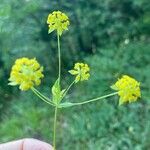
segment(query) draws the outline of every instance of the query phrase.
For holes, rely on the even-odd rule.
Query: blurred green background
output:
[[[58,150],[146,150],[150,150],[150,36],[150,5],[149,0],[61,0],[18,0],[1,0],[0,5],[0,142],[5,142],[26,137],[32,137],[52,143],[53,119],[54,112],[53,108],[40,101],[31,91],[24,92],[20,92],[17,87],[11,87],[7,85],[10,71],[12,65],[17,58],[25,56],[31,58],[36,57],[39,62],[44,66],[44,71],[45,77],[39,89],[46,95],[50,95],[50,88],[55,80],[57,73],[57,47],[56,36],[54,33],[47,35],[48,30],[46,22],[48,14],[55,10],[60,10],[64,12],[69,16],[71,24],[68,31],[64,33],[61,38],[63,78],[63,87],[65,87],[74,79],[68,74],[68,70],[71,69],[76,61],[85,62],[91,67],[91,77],[89,81],[75,85],[65,100],[77,102],[112,92],[110,86],[123,74],[127,74],[135,78],[141,82],[142,98],[138,101],[129,105],[118,106],[118,98],[117,96],[94,103],[76,107],[60,110],[59,114],[57,127],[58,131],[57,140]]]

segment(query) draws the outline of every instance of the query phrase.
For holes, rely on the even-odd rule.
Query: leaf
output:
[[[115,85],[112,85],[111,87],[110,85],[111,89],[115,90],[119,90],[118,89]]]
[[[49,34],[55,30],[53,28],[49,28],[48,33]]]
[[[18,84],[15,82],[11,82],[9,83],[8,84],[8,85],[15,86]]]
[[[69,70],[68,72],[73,75],[77,75],[78,73],[78,71],[74,70]]]
[[[61,98],[61,90],[59,81],[59,77],[55,82],[52,88],[52,91],[53,101],[56,105],[57,104],[60,102]]]

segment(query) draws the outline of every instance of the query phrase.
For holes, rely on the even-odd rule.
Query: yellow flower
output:
[[[49,25],[49,29],[48,33],[50,33],[54,31],[55,30],[57,30],[57,32],[59,35],[60,36],[61,36],[63,31],[66,30],[68,30],[69,23],[70,25],[69,19],[67,15],[59,11],[54,11],[54,12],[48,15],[47,24]]]
[[[43,67],[40,67],[40,64],[36,61],[35,57],[34,59],[29,59],[24,57],[24,58],[17,59],[15,62],[15,63],[12,68],[10,75],[9,81],[10,81],[9,85],[15,86],[16,85],[20,85],[19,88],[24,91],[29,89],[36,85],[39,85],[41,82],[41,78],[45,77],[44,76],[42,72],[43,72]]]
[[[139,96],[140,97],[141,97],[140,84],[139,82],[132,78],[126,75],[124,75],[121,79],[117,79],[119,80],[112,86],[110,87],[113,89],[117,91],[118,91],[118,95],[120,96],[119,104],[122,104],[126,102],[133,102],[137,100]]]
[[[69,73],[76,76],[75,80],[75,84],[76,83],[80,81],[88,80],[90,76],[89,72],[90,70],[89,66],[87,64],[81,63],[76,63],[74,67],[74,70],[70,70]]]

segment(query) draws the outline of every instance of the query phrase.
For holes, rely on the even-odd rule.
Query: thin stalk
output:
[[[62,100],[64,97],[68,92],[72,86],[75,82],[74,80],[68,87],[65,91],[63,95],[62,96]]]
[[[50,100],[49,101],[47,97],[47,99],[43,98],[46,96],[42,97],[43,95],[38,93],[34,88],[31,88],[31,89],[35,95],[41,99],[41,100],[50,105],[55,106]]]
[[[42,94],[41,92],[36,89],[37,88],[32,87],[33,90],[35,91],[41,96],[48,101],[50,101],[50,99]]]
[[[56,105],[55,109],[54,118],[54,124],[53,131],[54,129],[53,134],[53,150],[56,150],[56,129],[57,117],[57,113],[58,107]]]
[[[57,32],[57,37],[58,51],[58,58],[59,64],[58,73],[59,83],[61,79],[61,57],[60,44],[60,37],[58,33]]]
[[[59,83],[60,85],[61,75],[61,57],[60,42],[60,38],[58,32],[57,33],[57,37],[58,51],[58,64],[59,62],[58,67],[58,75]],[[57,118],[57,114],[58,106],[55,106],[54,122],[54,126],[53,129],[54,127],[53,131],[54,129],[53,134],[53,150],[56,150],[56,128]]]
[[[81,102],[77,103],[72,103],[72,106],[82,105],[85,104],[97,101],[101,99],[107,98],[118,94],[118,92],[115,92],[113,93],[99,97],[86,101]]]

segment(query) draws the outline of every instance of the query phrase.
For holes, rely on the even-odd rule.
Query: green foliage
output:
[[[58,2],[46,0],[45,1],[39,0],[37,4],[37,0],[26,0],[18,2],[15,0],[2,0],[0,6],[0,29],[0,43],[1,47],[0,54],[0,64],[1,68],[0,75],[2,76],[2,80],[8,78],[10,69],[12,64],[16,58],[24,56],[33,57],[37,57],[38,60],[43,63],[45,72],[45,74],[50,73],[52,78],[49,78],[54,80],[54,72],[57,67],[56,59],[55,59],[57,55],[56,50],[56,38],[53,33],[50,37],[48,34],[48,28],[46,24],[46,20],[49,12],[51,12],[55,9],[60,9],[67,13],[71,20],[71,24],[69,28],[69,32],[66,32],[61,40],[62,45],[63,60],[63,67],[70,66],[72,61],[82,58],[82,52],[95,53],[99,47],[103,47],[108,45],[118,45],[126,39],[133,40],[142,39],[146,40],[149,33],[148,4],[148,0],[132,0],[122,0],[124,1],[116,0],[97,0],[95,1],[91,0],[87,1],[83,0],[78,0],[71,2],[64,0],[63,2],[59,1],[59,6]],[[2,82],[3,86],[6,88],[6,83]],[[50,56],[54,56],[53,58]]]
[[[149,100],[150,96],[149,92],[150,90],[150,82],[149,77],[150,69],[149,59],[150,51],[149,53],[150,44],[141,42],[133,43],[127,45],[123,45],[119,48],[100,49],[98,53],[93,56],[88,56],[85,60],[86,63],[90,64],[91,70],[91,77],[89,81],[84,83],[78,84],[78,88],[74,87],[74,89],[67,97],[66,101],[75,102],[80,102],[87,99],[92,98],[98,95],[108,94],[111,90],[110,87],[121,74],[128,74],[135,77],[139,81],[141,82],[142,94],[142,99],[129,105],[118,106],[118,96],[107,99],[95,103],[77,107],[70,107],[59,111],[57,128],[58,128],[57,144],[59,149],[66,150],[72,149],[76,150],[81,149],[93,149],[97,150],[102,149],[115,149],[122,150],[131,149],[139,150],[148,149],[150,145],[149,144],[150,128],[149,106],[150,104]],[[15,98],[9,105],[9,108],[3,112],[3,119],[0,125],[0,132],[1,142],[25,137],[31,137],[41,139],[48,142],[52,139],[53,121],[53,115],[54,111],[53,108],[42,102],[40,102],[38,98],[34,97],[31,92],[25,92],[20,95],[19,98]],[[43,93],[48,93],[50,87],[44,87]]]
[[[31,57],[37,57],[38,61],[44,66],[45,73],[45,78],[42,84],[41,90],[48,96],[50,92],[49,85],[53,83],[55,79],[57,68],[57,53],[56,38],[54,34],[48,36],[48,29],[46,23],[48,13],[54,10],[61,10],[68,14],[71,20],[71,24],[68,31],[61,37],[63,76],[64,80],[63,85],[67,84],[64,82],[69,80],[65,75],[75,61],[83,59],[91,67],[91,77],[89,81],[81,84],[79,82],[79,89],[74,88],[67,97],[65,101],[72,102],[79,102],[93,97],[99,95],[107,94],[111,91],[110,86],[123,74],[128,74],[134,77],[141,82],[142,94],[142,99],[134,104],[118,107],[118,97],[104,100],[95,104],[88,104],[84,106],[76,107],[71,107],[59,112],[58,133],[58,149],[65,150],[93,149],[98,150],[102,149],[106,150],[110,149],[125,150],[148,150],[150,146],[149,142],[150,132],[150,101],[150,80],[149,76],[150,72],[150,65],[149,60],[150,52],[149,35],[150,31],[149,9],[149,0],[77,0],[70,1],[66,0],[60,1],[24,0],[20,1],[12,0],[1,0],[0,7],[0,141],[3,142],[25,137],[31,137],[41,139],[48,142],[52,139],[53,109],[33,96],[32,92],[19,93],[17,88],[11,88],[7,85],[9,76],[10,69],[16,58],[24,56]]]
[[[63,90],[61,91],[60,83],[60,79],[58,78],[55,82],[53,86],[52,87],[52,96],[53,100],[52,98],[53,103],[57,105],[58,104],[59,104],[62,99],[63,93],[64,95],[65,90]]]
[[[17,99],[8,104],[10,106],[6,113],[3,117],[5,121],[5,123],[3,122],[1,122],[0,127],[0,137],[1,142],[2,142],[15,139],[27,137],[30,137],[30,135],[35,138],[42,138],[51,136],[52,138],[51,132],[52,134],[52,129],[50,130],[48,126],[50,126],[51,123],[52,125],[52,119],[50,114],[52,114],[52,113],[45,103],[43,106],[43,103],[39,103],[36,98],[32,98],[34,94],[30,93],[23,93],[22,97]],[[10,114],[12,114],[11,118],[10,115]],[[45,116],[45,117],[43,116],[44,114]],[[28,100],[31,99],[30,101]],[[8,134],[5,133],[7,132]]]

